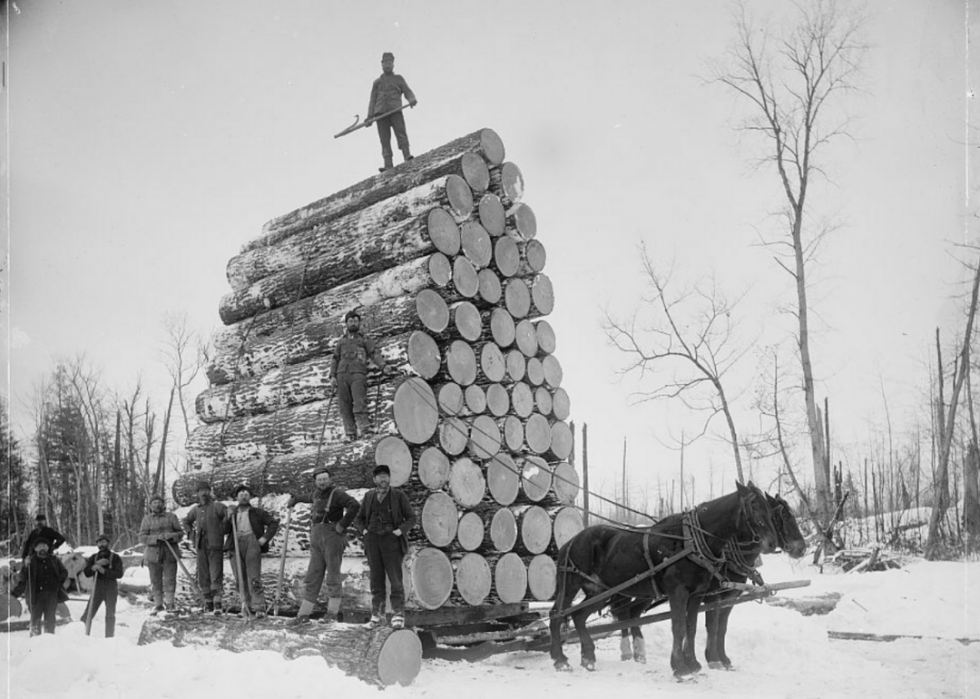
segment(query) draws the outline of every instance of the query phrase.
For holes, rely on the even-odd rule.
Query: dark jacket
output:
[[[182,539],[184,534],[180,522],[175,514],[171,512],[166,512],[155,514],[151,512],[144,516],[139,531],[139,542],[146,545],[143,559],[145,563],[162,563],[166,559],[174,559],[172,553],[176,553],[176,558],[180,558],[181,554],[177,543]],[[172,542],[169,548],[164,541]]]
[[[380,368],[385,367],[385,361],[373,340],[359,331],[352,333],[348,331],[340,338],[334,349],[332,365],[332,376],[336,377],[339,373],[356,374],[366,374],[368,357]]]
[[[357,500],[350,495],[341,487],[332,485],[325,490],[314,489],[310,494],[293,496],[296,502],[311,503],[311,526],[321,523],[333,524],[340,523],[344,529],[350,526],[358,512],[360,505]],[[329,501],[329,509],[326,508]]]
[[[401,530],[400,542],[404,554],[408,549],[407,534],[415,525],[416,517],[407,495],[399,489],[392,487],[389,491],[387,502],[391,508],[392,520],[394,527]],[[371,489],[366,494],[357,516],[354,521],[354,528],[363,534],[366,530],[371,517],[371,512],[377,504],[377,489]]]
[[[394,73],[390,74],[383,73],[380,77],[374,81],[368,106],[367,118],[379,116],[402,106],[402,94],[410,103],[417,99],[402,76]]]
[[[38,538],[42,537],[47,539],[51,544],[49,550],[52,555],[60,546],[66,542],[65,537],[58,531],[48,526],[44,526],[39,529],[35,529],[30,532],[27,537],[22,548],[21,558],[26,559],[33,551],[34,544]]]
[[[50,554],[43,558],[32,554],[28,562],[20,570],[18,583],[11,592],[11,596],[18,597],[26,593],[28,604],[32,606],[33,602],[47,595],[56,595],[60,601],[64,601],[68,598],[63,586],[68,577],[68,571],[56,555]]]
[[[100,550],[87,559],[86,568],[82,571],[85,576],[90,577],[96,575],[94,568],[95,563],[101,560],[107,560],[108,564],[104,573],[99,574],[95,582],[97,586],[101,586],[106,585],[114,590],[117,585],[116,581],[122,577],[124,570],[123,563],[121,557],[117,554],[108,550],[104,552]]]
[[[227,508],[222,502],[212,499],[206,505],[197,504],[192,507],[182,521],[185,530],[196,551],[204,549],[215,550],[223,550],[228,526],[226,517],[227,513]]]
[[[264,509],[253,506],[249,506],[247,514],[252,531],[257,539],[265,538],[266,542],[260,546],[261,553],[267,553],[272,539],[275,535],[280,525],[280,520]],[[228,524],[225,551],[234,551],[235,542],[232,537],[231,522],[237,516],[239,508],[237,504],[228,511],[227,520]]]

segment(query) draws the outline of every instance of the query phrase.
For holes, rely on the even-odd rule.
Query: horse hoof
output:
[[[716,670],[726,669],[723,663],[719,661],[709,661],[707,666],[711,669]]]
[[[593,662],[583,662],[582,667],[591,672],[595,671],[595,663]]]
[[[635,655],[633,659],[634,659],[635,662],[642,664],[646,664],[646,657],[643,655]]]
[[[572,668],[567,661],[561,661],[555,663],[555,667],[556,671],[563,672],[571,672]]]
[[[633,659],[633,658],[632,654],[623,653],[622,655],[621,653],[621,660],[624,661],[628,661]]]

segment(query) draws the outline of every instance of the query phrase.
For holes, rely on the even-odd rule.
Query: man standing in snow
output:
[[[104,600],[106,606],[105,627],[105,637],[110,638],[114,636],[116,602],[118,597],[118,587],[117,580],[121,578],[124,570],[121,557],[109,549],[109,537],[103,533],[98,536],[96,540],[98,551],[88,559],[83,574],[88,577],[95,576],[94,587],[83,617],[86,625],[86,635],[90,635],[92,619]]]
[[[393,73],[394,57],[392,53],[386,51],[382,57],[383,74],[373,84],[368,106],[366,123],[376,121],[378,133],[381,142],[384,165],[379,171],[383,172],[393,167],[393,154],[391,146],[391,130],[394,129],[397,143],[405,161],[412,160],[403,111],[397,111],[387,116],[381,116],[402,107],[402,94],[407,99],[410,106],[414,108],[417,103],[417,99],[402,76]]]
[[[34,544],[37,539],[42,537],[48,540],[51,553],[56,552],[59,547],[66,542],[66,539],[61,533],[47,525],[46,515],[43,513],[38,513],[35,518],[36,522],[35,528],[29,533],[24,542],[22,549],[21,556],[22,560],[26,563],[34,548]]]
[[[402,561],[408,549],[406,534],[415,525],[415,515],[408,498],[400,489],[390,487],[390,468],[385,465],[377,465],[373,472],[375,488],[367,492],[354,523],[355,528],[364,534],[364,547],[369,566],[370,586],[372,597],[372,616],[369,625],[376,626],[383,623],[386,593],[386,578],[390,588],[390,601],[393,612],[391,624],[397,629],[404,627],[404,590],[402,578]]]
[[[44,536],[35,537],[32,554],[26,564],[20,570],[18,583],[11,592],[11,596],[18,597],[25,594],[30,610],[31,637],[42,633],[42,617],[44,633],[55,634],[56,610],[59,602],[68,599],[63,586],[68,577],[67,570],[58,558],[51,553],[51,542]]]
[[[204,611],[213,611],[216,616],[223,612],[222,598],[223,592],[223,552],[228,523],[226,506],[212,497],[210,484],[202,479],[197,485],[198,503],[193,506],[184,518],[182,524],[196,551],[198,584],[205,598]]]
[[[175,602],[177,559],[181,554],[177,544],[183,537],[183,530],[179,521],[174,513],[165,511],[165,499],[160,495],[153,495],[150,500],[150,511],[142,520],[139,532],[139,542],[146,545],[143,561],[148,566],[155,607],[151,614],[155,615],[164,610],[173,611]]]
[[[322,465],[314,473],[315,488],[310,495],[291,495],[288,505],[291,509],[298,502],[311,503],[310,561],[304,580],[304,596],[294,624],[300,625],[310,621],[325,575],[328,599],[328,621],[338,620],[342,599],[342,582],[341,567],[343,552],[347,542],[345,531],[357,514],[360,504],[342,488],[332,485],[330,470]]]
[[[367,412],[367,386],[366,382],[367,366],[369,358],[386,374],[392,373],[374,342],[360,331],[360,316],[357,310],[351,310],[344,317],[346,332],[335,345],[332,362],[332,375],[346,436],[349,441],[372,434],[373,429]]]
[[[237,503],[229,513],[229,521],[234,523],[233,531],[229,531],[229,537],[225,547],[229,551],[232,558],[232,568],[238,582],[238,589],[243,591],[244,596],[241,602],[243,615],[246,609],[251,609],[257,619],[266,617],[266,603],[261,578],[261,555],[268,552],[270,542],[275,535],[279,525],[279,520],[267,511],[259,507],[255,507],[250,504],[251,493],[247,485],[241,485],[234,491]]]

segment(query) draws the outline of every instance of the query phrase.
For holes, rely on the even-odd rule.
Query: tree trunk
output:
[[[516,276],[530,276],[537,273],[542,272],[546,264],[547,255],[545,246],[539,241],[535,239],[524,242],[522,241],[520,246],[521,256],[520,267]]]
[[[536,454],[544,454],[550,451],[552,440],[552,431],[547,419],[542,414],[534,413],[527,420],[524,425],[525,437],[525,442],[530,450]],[[531,402],[533,406],[533,394],[532,394]]]
[[[514,414],[520,418],[527,419],[532,415],[535,404],[533,391],[529,384],[522,382],[518,382],[510,385],[510,402]]]
[[[541,386],[534,390],[534,400],[537,411],[546,417],[551,415],[553,410],[553,400],[551,392],[545,387]]]
[[[479,415],[470,421],[469,439],[467,444],[468,452],[471,456],[481,461],[489,459],[500,451],[501,443],[501,434],[493,417],[485,415]]]
[[[566,420],[570,415],[570,399],[564,388],[558,388],[552,394],[553,404],[552,415],[559,420]]]
[[[226,617],[148,618],[143,625],[137,645],[146,645],[156,642],[169,642],[176,646],[228,650],[236,653],[274,650],[289,659],[318,654],[331,666],[371,684],[383,687],[398,684],[406,686],[413,682],[421,667],[422,645],[415,633],[407,629],[394,630],[390,628],[369,629],[355,624],[314,625],[298,628],[287,626],[284,620],[269,618],[244,624],[239,618]]]
[[[554,330],[548,321],[543,319],[533,321],[539,352],[543,353],[546,355],[552,355],[556,349],[556,338]]]
[[[571,453],[573,444],[571,431],[568,425],[564,421],[558,420],[550,424],[551,433],[550,446],[550,453],[557,459],[563,461],[567,459]]]
[[[554,295],[553,286],[549,277],[542,273],[537,274],[530,278],[529,283],[531,298],[531,307],[529,312],[532,317],[536,317],[549,315],[554,310]]]
[[[522,448],[524,444],[524,426],[520,418],[515,415],[509,415],[498,420],[498,426],[503,436],[503,443],[510,452],[519,452]]]
[[[421,453],[418,459],[417,471],[420,482],[427,488],[431,490],[440,490],[444,488],[449,479],[451,466],[448,458],[444,452],[437,447],[427,447]]]
[[[479,290],[479,277],[477,268],[465,256],[457,256],[453,262],[453,274],[452,279],[455,290],[463,297],[470,299],[477,297]]]
[[[471,342],[476,342],[482,336],[482,325],[481,314],[470,301],[462,301],[452,305],[448,308],[450,321],[456,333],[465,340]]]
[[[529,241],[535,237],[536,233],[536,217],[532,209],[526,204],[520,203],[507,211],[506,226],[505,234],[519,239],[522,241]]]
[[[439,439],[439,445],[445,453],[451,456],[459,456],[466,448],[469,437],[469,425],[460,418],[456,417],[448,417],[440,420],[438,431]]]
[[[473,416],[481,414],[485,412],[487,403],[486,394],[482,387],[474,383],[467,387],[463,393],[464,403],[464,409],[463,414],[469,416]]]
[[[452,174],[461,176],[475,193],[485,191],[489,183],[488,165],[495,166],[503,162],[504,146],[498,135],[489,129],[481,129],[413,159],[392,172],[374,176],[325,198],[267,222],[263,227],[262,235],[243,246],[245,251],[259,247],[273,245],[300,231],[308,229],[396,195],[416,185]]]
[[[488,412],[495,417],[498,418],[505,416],[510,410],[510,396],[507,390],[500,383],[491,383],[486,388],[485,394],[486,398]]]
[[[444,370],[452,381],[462,386],[468,386],[476,380],[477,372],[477,365],[476,356],[471,345],[463,340],[455,340],[446,348],[444,358]]]
[[[544,378],[544,383],[549,387],[555,389],[559,388],[563,379],[563,370],[559,361],[553,355],[549,354],[541,359]]]
[[[498,307],[489,313],[489,316],[484,316],[482,324],[490,330],[490,338],[501,348],[507,348],[515,341],[516,335],[516,329],[513,317],[505,308]]]

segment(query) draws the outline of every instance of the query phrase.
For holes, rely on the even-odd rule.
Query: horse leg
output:
[[[633,659],[633,653],[630,640],[630,629],[623,629],[621,632],[621,641],[620,645],[621,655],[621,661],[627,661]]]
[[[696,660],[695,644],[698,610],[704,595],[696,594],[698,595],[690,595],[687,602],[685,618],[686,622],[685,631],[685,637],[683,645],[683,655],[690,672],[699,672],[702,668],[701,664]]]
[[[724,668],[730,670],[732,667],[732,663],[726,652],[725,643],[727,634],[728,622],[734,607],[728,607],[720,610],[719,609],[718,632],[716,650],[718,655],[718,659]]]
[[[576,581],[571,584],[567,584],[557,596],[550,613],[550,622],[549,627],[551,644],[550,649],[550,656],[557,671],[572,671],[567,656],[563,653],[561,628],[566,618],[561,612],[570,607],[575,596],[581,587]]]
[[[721,669],[722,665],[717,651],[718,642],[719,610],[712,610],[705,612],[706,643],[705,650],[705,658],[709,668],[716,669]]]
[[[646,664],[645,641],[639,626],[631,628],[633,644],[633,661],[643,664]]]
[[[687,630],[687,608],[690,595],[681,585],[677,585],[670,594],[671,625],[673,640],[670,663],[675,676],[680,677],[690,674],[694,671],[689,668],[683,652],[684,641]]]
[[[572,616],[573,621],[578,634],[581,647],[581,664],[587,671],[594,671],[595,667],[595,644],[588,631],[586,625],[586,621],[592,610],[584,609],[574,613]]]

